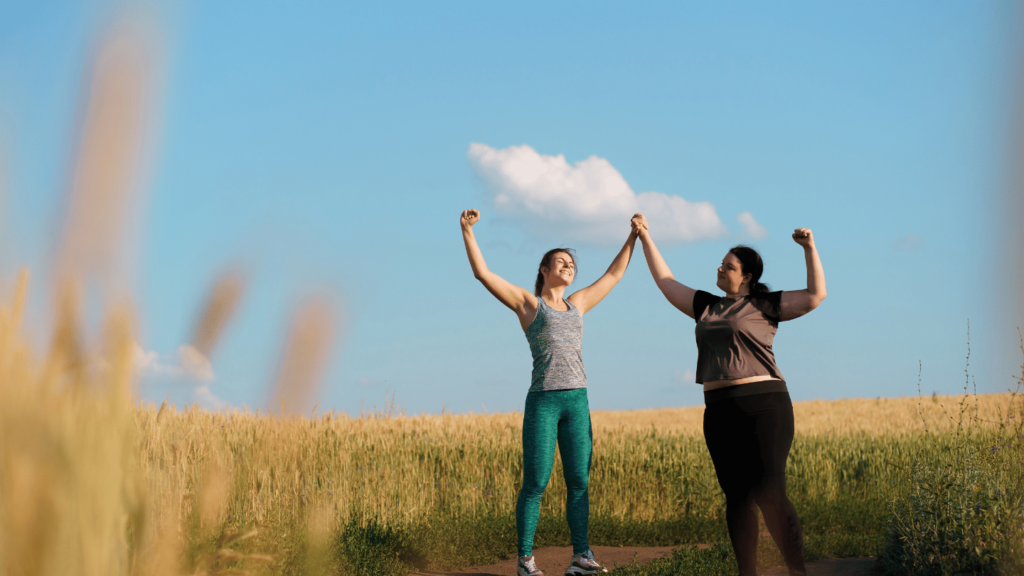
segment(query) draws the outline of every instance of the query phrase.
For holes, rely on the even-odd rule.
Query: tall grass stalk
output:
[[[75,358],[59,345],[43,358],[35,357],[19,333],[27,289],[27,273],[21,273],[13,306],[0,306],[0,563],[5,574],[64,574],[101,575],[126,573],[134,560],[132,552],[141,550],[141,537],[146,533],[144,480],[137,461],[135,413],[130,394],[131,354],[130,317],[124,313],[115,314],[105,327],[104,361],[73,364]]]

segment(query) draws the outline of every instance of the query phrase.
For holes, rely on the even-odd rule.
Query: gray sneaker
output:
[[[572,561],[565,573],[566,576],[570,576],[591,575],[601,573],[607,573],[607,570],[600,565],[595,559],[592,551],[588,550],[587,552],[573,556]]]
[[[518,556],[517,575],[520,576],[544,576],[543,572],[537,568],[534,556]]]

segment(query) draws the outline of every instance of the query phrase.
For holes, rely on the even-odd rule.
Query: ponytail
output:
[[[751,278],[749,284],[749,294],[764,294],[769,292],[770,288],[767,284],[760,282],[763,271],[763,262],[758,252],[754,249],[748,246],[742,245],[737,245],[728,251],[739,259],[741,264],[741,272],[745,274],[751,274]]]

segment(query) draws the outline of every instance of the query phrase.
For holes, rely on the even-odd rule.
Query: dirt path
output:
[[[674,547],[616,547],[594,546],[593,550],[597,559],[610,570],[617,566],[627,565],[635,559],[642,564],[647,564],[654,560],[671,555]],[[869,576],[874,557],[824,560],[808,563],[808,576]],[[417,572],[409,576],[457,576],[466,575],[489,576],[516,576],[516,559],[511,559],[489,565],[468,568],[457,572],[431,571]],[[534,553],[539,567],[548,574],[556,576],[560,575],[568,565],[572,555],[571,547],[549,547],[536,549]],[[787,576],[789,571],[784,567],[766,570],[761,576]],[[702,544],[699,548],[708,547]]]
[[[597,559],[610,570],[616,566],[623,566],[632,562],[635,556],[637,561],[647,565],[650,561],[670,555],[674,547],[617,547],[593,546],[592,549]],[[572,556],[572,547],[549,547],[535,549],[534,554],[539,568],[548,574],[561,575],[568,566]],[[516,558],[489,565],[468,568],[458,572],[424,571],[410,576],[441,576],[471,574],[486,576],[516,576]]]
[[[862,557],[858,558],[831,559],[807,563],[808,576],[868,576],[872,574],[871,569],[875,561],[875,557]],[[789,572],[785,567],[776,567],[763,572],[761,576],[788,576]]]

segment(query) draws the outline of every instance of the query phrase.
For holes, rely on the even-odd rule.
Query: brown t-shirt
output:
[[[776,364],[772,348],[773,340],[778,326],[782,291],[743,296],[735,299],[718,296],[702,291],[696,291],[693,302],[694,316],[696,320],[695,334],[698,347],[696,382],[701,383],[717,380],[730,380],[761,375],[767,375],[785,381]]]

